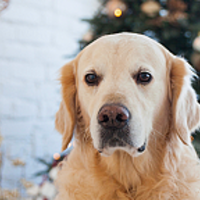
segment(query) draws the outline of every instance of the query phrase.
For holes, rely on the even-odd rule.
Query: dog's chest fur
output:
[[[133,160],[128,154],[121,152],[117,152],[110,158],[104,158],[102,159],[100,155],[89,148],[82,149],[80,148],[75,148],[69,156],[67,161],[64,161],[63,167],[59,173],[57,183],[59,191],[59,194],[55,200],[77,200],[81,199],[94,200],[144,200],[157,200],[161,199],[170,200],[184,200],[200,199],[199,188],[195,188],[198,181],[200,185],[200,177],[196,177],[199,175],[193,175],[189,171],[183,172],[179,169],[175,172],[170,172],[162,163],[157,169],[153,167],[158,163],[152,164],[153,160],[148,162],[142,163],[141,160],[136,160],[135,165]],[[189,188],[193,186],[194,190],[192,192]],[[140,162],[140,166],[136,165]],[[187,173],[187,177],[183,176]]]

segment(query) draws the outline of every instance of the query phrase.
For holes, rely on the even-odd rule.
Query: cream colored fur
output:
[[[63,135],[63,150],[66,148],[72,137],[74,129],[76,145],[63,165],[56,182],[59,191],[56,200],[180,200],[200,200],[200,162],[190,140],[191,132],[197,129],[200,125],[200,107],[197,103],[195,93],[191,86],[191,79],[193,74],[188,63],[182,59],[173,55],[158,43],[142,35],[123,33],[102,37],[87,47],[72,61],[64,66],[61,73],[62,94],[63,100],[56,116],[56,127]],[[97,119],[97,114],[102,105],[110,102],[122,103],[128,107],[132,115],[131,132],[135,147],[143,144],[145,138],[148,139],[147,149],[137,157],[118,149],[113,153],[108,152],[108,157],[101,156],[97,150],[99,134]],[[145,86],[137,85],[131,77],[141,67],[152,72],[153,78],[152,82]],[[94,87],[88,87],[84,80],[85,73],[92,68],[103,77],[99,85]]]

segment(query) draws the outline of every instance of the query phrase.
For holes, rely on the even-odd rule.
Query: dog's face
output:
[[[81,105],[81,109],[85,111],[89,118],[90,122],[90,132],[94,143],[94,147],[105,155],[110,155],[117,149],[122,149],[135,156],[143,152],[148,139],[149,134],[151,133],[155,117],[159,111],[160,107],[167,95],[166,90],[166,73],[165,60],[164,56],[158,47],[153,43],[147,43],[144,38],[132,37],[122,35],[121,37],[111,36],[103,38],[88,48],[82,55],[79,61],[77,70],[78,92],[79,101]]]
[[[73,103],[68,101],[75,101],[74,97],[70,99],[66,96],[76,94],[76,99],[81,110],[84,122],[88,127],[92,138],[94,147],[103,155],[108,156],[112,154],[115,150],[123,150],[133,156],[138,156],[145,150],[148,140],[150,134],[154,131],[155,127],[162,126],[166,129],[168,121],[166,119],[172,111],[170,111],[173,91],[170,91],[170,70],[167,66],[169,62],[166,57],[166,53],[162,47],[155,42],[143,36],[139,36],[136,34],[121,34],[103,37],[84,49],[73,64],[71,72],[63,70],[62,84],[67,86],[63,88],[63,98],[71,120],[75,121],[76,117],[72,108],[78,106]],[[69,76],[65,73],[71,73],[74,77],[70,84],[65,82]],[[66,92],[70,88],[74,80],[72,92]],[[74,126],[74,122],[69,126]],[[65,132],[64,128],[60,132]]]

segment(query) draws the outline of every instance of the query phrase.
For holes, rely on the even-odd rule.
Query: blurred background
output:
[[[6,0],[0,0],[0,131],[1,135],[0,139],[1,143],[0,152],[0,188],[4,188],[0,192],[0,199],[20,199],[19,194],[25,195],[24,186],[32,183],[40,185],[46,177],[42,176],[35,176],[36,173],[45,170],[45,164],[38,161],[38,157],[50,163],[53,155],[61,150],[61,135],[54,129],[54,118],[55,114],[58,109],[61,98],[59,81],[57,81],[59,74],[59,69],[72,58],[79,50],[79,41],[88,30],[89,24],[81,22],[81,18],[90,18],[98,7],[97,1],[91,0]],[[33,188],[37,191],[37,187]],[[30,183],[25,182],[30,180]]]
[[[53,182],[57,172],[57,165],[70,151],[73,146],[72,142],[64,153],[59,153],[61,145],[61,137],[54,127],[54,117],[61,99],[60,86],[58,80],[60,67],[70,60],[82,49],[94,40],[105,34],[121,32],[134,32],[144,34],[158,41],[175,54],[186,58],[199,75],[200,69],[200,0],[83,0],[56,0],[44,0],[40,1],[28,0],[0,0],[0,134],[0,200],[14,199],[47,200],[54,199],[56,192]],[[200,135],[197,131],[194,135],[193,144],[200,154]],[[192,83],[198,95],[200,95],[200,82],[198,78]]]

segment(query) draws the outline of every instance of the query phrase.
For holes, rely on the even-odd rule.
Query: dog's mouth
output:
[[[130,154],[132,156],[137,156],[144,152],[146,148],[146,141],[140,146],[138,147],[134,145],[134,143],[131,138],[129,126],[128,125],[120,129],[101,129],[100,134],[100,144],[98,148],[99,153],[100,153],[105,156],[107,156],[111,155],[114,151],[119,150],[123,150]]]
[[[122,147],[127,145],[133,146],[133,143],[130,136],[130,129],[128,125],[127,125],[120,129],[109,129],[101,128],[100,131],[100,136],[101,144],[100,146],[102,149],[106,147],[114,147],[118,146]]]
[[[98,149],[98,151],[101,155],[106,157],[110,156],[117,150],[121,150],[126,152],[133,157],[136,157],[140,155],[145,151],[146,147],[146,142],[140,147],[139,148],[133,147],[129,145],[122,142],[124,144],[120,145],[110,146],[108,146],[102,149]],[[114,144],[120,144],[121,142],[117,141],[118,142]]]
[[[137,138],[133,134],[139,131],[137,130],[132,130],[134,129],[130,127],[132,117],[131,113],[128,108],[124,105],[117,103],[119,104],[110,103],[112,104],[106,104],[102,106],[99,110],[97,117],[98,125],[99,128],[98,133],[98,143],[96,139],[95,148],[103,155],[108,156],[115,152],[113,151],[119,150],[123,150],[135,157],[136,156],[140,155],[145,150],[146,144],[145,140],[141,138],[141,136]]]

